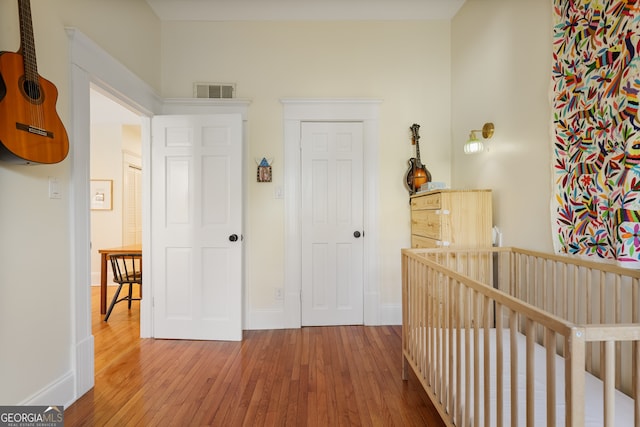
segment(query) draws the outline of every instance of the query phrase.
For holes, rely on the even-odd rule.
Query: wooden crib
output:
[[[638,346],[640,338],[640,272],[606,264],[512,248],[489,248],[472,250],[408,249],[402,251],[403,313],[403,378],[407,380],[408,368],[412,369],[447,425],[465,426],[623,426],[640,426],[640,368]]]

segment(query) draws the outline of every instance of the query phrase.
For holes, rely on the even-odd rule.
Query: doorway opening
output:
[[[95,345],[95,369],[96,375],[119,355],[128,351],[140,338],[140,304],[136,301],[130,309],[123,303],[116,304],[107,322],[104,321],[106,308],[110,306],[115,290],[110,264],[106,256],[110,249],[137,248],[142,246],[142,152],[141,117],[91,84],[90,97],[90,201],[91,279],[91,297],[92,329]],[[106,294],[100,291],[106,283]],[[141,290],[134,289],[136,298]],[[102,264],[107,261],[106,272]]]

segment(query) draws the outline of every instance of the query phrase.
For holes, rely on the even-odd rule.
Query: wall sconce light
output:
[[[482,141],[476,136],[476,132],[481,132],[483,139],[489,139],[493,136],[494,132],[494,123],[485,123],[481,130],[471,130],[468,141],[464,145],[464,150],[465,154],[472,154],[484,151],[484,145]]]

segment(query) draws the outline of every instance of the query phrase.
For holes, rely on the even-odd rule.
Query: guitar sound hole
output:
[[[39,99],[41,94],[40,89],[40,87],[36,82],[28,80],[25,80],[23,84],[23,88],[26,95],[33,100],[37,100]]]

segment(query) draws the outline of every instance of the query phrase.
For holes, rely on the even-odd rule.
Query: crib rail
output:
[[[526,418],[526,425],[549,425],[583,426],[585,422],[585,369],[603,381],[603,425],[615,425],[615,392],[621,389],[634,399],[634,425],[640,426],[638,398],[640,386],[637,373],[640,335],[638,290],[640,273],[610,265],[510,248],[494,248],[477,250],[404,250],[402,254],[403,294],[403,376],[411,367],[449,426],[518,425],[518,419]],[[544,348],[546,392],[546,420],[535,419],[534,351],[536,346]],[[556,355],[563,356],[565,392],[558,397],[556,390]],[[556,411],[559,402],[566,404],[566,415],[559,423]],[[524,401],[517,393],[519,381],[525,381],[526,391]],[[515,344],[522,336],[526,337],[525,352]],[[517,378],[520,370],[527,372],[524,379]],[[481,398],[489,395],[494,390],[495,400]]]

